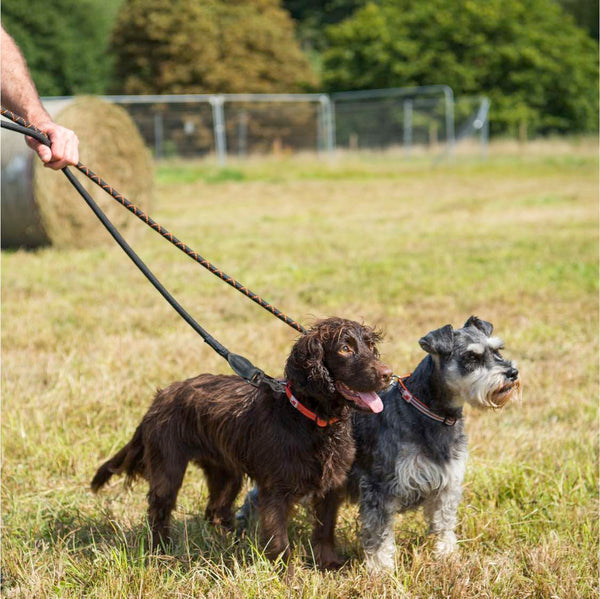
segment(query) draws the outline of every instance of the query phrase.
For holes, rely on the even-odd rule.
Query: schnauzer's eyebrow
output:
[[[485,348],[482,344],[478,343],[472,343],[467,346],[467,351],[473,353],[482,355],[485,352]]]
[[[490,337],[487,342],[488,346],[489,347],[493,350],[496,350],[503,349],[504,345],[504,343],[502,339],[498,337]]]

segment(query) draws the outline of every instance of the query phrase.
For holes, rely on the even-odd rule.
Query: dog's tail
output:
[[[91,483],[91,489],[95,493],[108,482],[111,477],[115,474],[121,474],[125,472],[128,478],[132,479],[139,475],[143,475],[143,455],[144,449],[142,433],[142,424],[140,424],[136,430],[132,439],[119,451],[110,459],[101,466],[96,473]]]

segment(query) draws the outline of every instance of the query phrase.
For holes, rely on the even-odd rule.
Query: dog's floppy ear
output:
[[[335,394],[334,382],[324,364],[324,351],[320,331],[310,331],[300,339],[294,345],[286,363],[285,372],[286,379],[291,382],[294,391],[315,397]]]
[[[446,326],[430,332],[419,340],[419,344],[423,350],[430,354],[442,355],[451,353],[453,346],[453,329],[451,325],[444,325]]]
[[[471,326],[475,327],[482,332],[488,337],[492,334],[493,330],[493,325],[489,322],[482,320],[475,316],[471,316],[464,325],[464,328]]]

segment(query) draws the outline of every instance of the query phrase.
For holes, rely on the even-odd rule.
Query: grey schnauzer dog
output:
[[[420,339],[419,344],[427,354],[411,375],[395,382],[380,395],[384,405],[383,412],[368,416],[356,415],[353,420],[356,451],[355,461],[348,476],[347,497],[359,503],[362,542],[368,568],[375,571],[393,568],[395,551],[394,518],[396,514],[423,507],[430,534],[435,536],[434,552],[442,557],[456,549],[457,539],[454,531],[457,523],[457,509],[460,502],[468,452],[464,429],[463,408],[465,403],[477,408],[497,409],[521,398],[521,384],[519,374],[514,362],[505,360],[500,353],[504,343],[492,335],[493,325],[472,315],[461,329],[454,330],[450,324],[431,332]],[[331,504],[325,512],[330,521],[321,523],[322,529],[332,541],[336,515],[342,495],[330,497]],[[243,524],[257,498],[255,491],[251,491],[238,515],[238,522]]]
[[[368,567],[373,570],[392,569],[395,549],[393,523],[395,514],[422,507],[431,533],[436,536],[434,552],[439,555],[449,554],[456,548],[457,540],[454,532],[468,453],[462,409],[465,403],[477,408],[500,408],[521,397],[521,382],[514,362],[505,360],[499,355],[504,343],[497,337],[492,337],[493,325],[472,315],[461,329],[455,330],[449,324],[422,337],[418,343],[427,354],[411,375],[398,381],[381,394],[385,409],[377,418],[355,419],[354,426],[357,454],[349,478],[348,490],[350,497],[359,501],[362,527],[362,541]]]

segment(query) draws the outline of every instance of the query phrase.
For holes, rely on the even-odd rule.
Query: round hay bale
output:
[[[2,129],[1,202],[2,209],[1,232],[2,247],[34,247],[51,244],[60,247],[84,247],[106,242],[111,238],[84,201],[62,173],[44,167],[42,162],[26,145],[22,135]],[[76,132],[80,142],[80,161],[144,211],[148,211],[153,193],[153,169],[150,155],[134,123],[124,109],[95,97],[80,97],[70,100],[45,101],[44,106],[56,122]],[[86,189],[120,231],[125,232],[136,219],[123,207],[74,167],[70,167]]]

